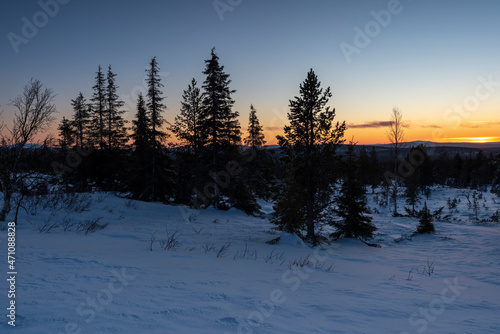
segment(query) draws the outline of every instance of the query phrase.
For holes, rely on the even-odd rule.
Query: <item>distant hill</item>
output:
[[[414,142],[409,142],[402,144],[405,146],[410,146],[408,147],[416,146],[421,144],[428,147],[445,147],[464,148],[468,148],[481,150],[492,149],[500,149],[500,142],[476,143],[467,142],[449,143],[443,143],[428,141],[412,141]],[[377,144],[373,146],[391,146],[391,144]]]
[[[461,155],[462,157],[471,155],[474,156],[480,151],[487,155],[491,154],[496,155],[500,154],[500,142],[486,143],[440,143],[429,141],[414,141],[410,142],[402,143],[401,153],[404,157],[409,152],[410,148],[420,145],[426,146],[431,157],[437,157],[441,152],[446,151],[450,156],[454,156],[457,154]],[[380,160],[384,160],[392,157],[392,144],[375,144],[373,145],[357,145],[355,151],[358,152],[364,146],[367,151],[369,151],[374,147]],[[266,147],[271,151],[279,151],[279,145],[270,145]],[[340,149],[338,153],[343,154],[347,152],[347,148],[344,144]]]

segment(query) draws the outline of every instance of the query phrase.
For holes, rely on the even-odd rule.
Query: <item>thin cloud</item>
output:
[[[432,125],[421,125],[422,128],[428,128],[441,129],[442,127],[443,126],[436,125],[430,124]]]
[[[390,121],[372,121],[374,122],[370,122],[362,124],[352,124],[348,126],[348,128],[353,129],[362,129],[379,128],[383,128],[388,127],[390,126],[392,122]],[[408,128],[412,127],[412,126],[424,128],[431,128],[438,129],[442,128],[441,126],[434,124],[421,124],[421,122],[409,121],[404,121],[403,123],[403,127]]]
[[[391,123],[390,121],[373,121],[375,122],[371,122],[362,124],[352,124],[348,125],[348,128],[353,129],[357,129],[374,128],[390,127]]]

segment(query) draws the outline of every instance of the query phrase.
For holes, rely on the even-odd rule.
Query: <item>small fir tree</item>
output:
[[[137,107],[137,112],[135,118],[132,122],[132,133],[133,145],[135,148],[135,152],[140,153],[141,156],[145,154],[147,150],[151,148],[150,135],[150,127],[151,121],[147,112],[145,101],[141,92],[138,96]]]
[[[263,146],[267,142],[263,139],[265,138],[263,131],[263,126],[261,126],[254,107],[253,104],[250,107],[249,123],[248,128],[248,135],[244,141],[245,144],[254,148]]]
[[[182,97],[180,115],[176,116],[172,131],[180,141],[195,153],[203,146],[206,141],[203,131],[204,116],[202,112],[202,95],[199,87],[197,87],[197,81],[193,78],[191,82],[188,86],[187,90],[184,90]]]
[[[373,237],[373,232],[378,229],[372,223],[372,218],[367,215],[369,212],[365,196],[366,192],[358,180],[357,176],[358,166],[354,152],[354,145],[352,142],[348,148],[348,154],[347,159],[344,163],[344,178],[339,196],[337,198],[337,208],[333,210],[341,220],[331,222],[331,225],[338,230],[331,235],[335,240],[341,237],[350,238],[357,238],[363,241]]]
[[[81,92],[80,92],[77,98],[71,101],[73,108],[74,112],[73,119],[73,123],[76,133],[76,143],[81,149],[87,144],[90,139],[88,135],[90,123],[90,116],[91,110],[89,105],[87,105],[86,100]]]
[[[428,234],[433,233],[435,232],[435,228],[433,222],[433,217],[428,208],[427,209],[427,205],[425,202],[424,206],[419,213],[418,218],[419,216],[419,222],[420,222],[417,228],[417,233],[419,234],[430,233]]]
[[[70,147],[74,144],[75,140],[75,130],[74,130],[72,122],[64,117],[63,118],[58,128],[60,137],[59,141],[59,145],[63,148],[65,149]]]

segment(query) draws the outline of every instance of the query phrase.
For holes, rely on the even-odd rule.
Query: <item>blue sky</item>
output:
[[[481,1],[443,1],[403,0],[398,4],[395,0],[303,1],[219,0],[232,10],[224,12],[222,21],[211,0],[131,1],[60,0],[58,13],[49,19],[27,43],[19,45],[17,54],[9,40],[9,32],[22,36],[23,17],[32,22],[43,9],[38,1],[22,0],[5,4],[0,17],[0,108],[8,122],[14,110],[7,103],[20,93],[25,83],[34,76],[57,93],[58,120],[72,114],[70,102],[80,91],[89,99],[98,65],[114,67],[121,97],[132,105],[128,118],[134,114],[135,95],[142,89],[146,66],[152,57],[157,56],[164,77],[167,110],[164,116],[171,121],[179,111],[181,94],[194,76],[201,85],[205,60],[214,46],[237,92],[234,96],[244,130],[251,102],[256,108],[270,143],[286,121],[288,100],[298,93],[298,87],[310,68],[314,68],[324,86],[331,86],[333,94],[330,105],[337,109],[338,120],[357,125],[388,120],[393,106],[400,107],[409,126],[407,130],[409,139],[433,140],[437,137],[430,132],[433,127],[444,129],[443,138],[462,136],[500,136],[500,86],[459,124],[452,126],[442,119],[449,108],[473,94],[479,83],[478,78],[491,76],[500,82],[500,2],[491,0]],[[387,11],[392,6],[399,9],[386,26],[380,25],[367,46],[360,49],[348,62],[341,48],[342,43],[355,46],[355,27],[364,30],[376,21],[371,12]],[[351,129],[349,133],[362,143],[384,142],[384,128],[368,127]],[[491,124],[478,135],[466,124]]]

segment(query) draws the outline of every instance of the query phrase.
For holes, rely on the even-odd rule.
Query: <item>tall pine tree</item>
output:
[[[165,121],[162,114],[166,107],[163,103],[164,97],[161,88],[165,86],[161,83],[160,70],[156,57],[153,57],[146,72],[147,73],[147,77],[146,81],[148,86],[147,99],[147,106],[150,112],[151,128],[151,137],[153,150],[156,151],[162,148],[164,140],[169,136],[161,129]]]
[[[301,207],[288,208],[282,201],[287,201],[287,199],[278,195],[273,222],[286,231],[288,222],[285,218],[291,215],[284,213],[287,209],[302,213],[302,216],[294,217],[294,221],[302,222],[300,228],[305,228],[307,241],[313,244],[317,244],[316,227],[320,222],[331,220],[324,212],[330,203],[329,195],[331,191],[330,187],[337,179],[334,166],[337,147],[344,141],[345,123],[334,123],[335,109],[330,109],[327,105],[332,94],[329,87],[324,90],[312,68],[299,88],[300,94],[290,101],[290,111],[287,115],[291,125],[284,127],[284,136],[277,136],[284,158],[285,167],[294,166],[294,173],[290,174],[285,179],[280,192],[293,188],[291,185],[300,185],[302,195],[296,204]]]
[[[172,174],[169,165],[169,159],[164,149],[164,142],[168,137],[167,133],[162,130],[165,121],[162,114],[166,107],[163,103],[164,98],[161,89],[163,86],[160,75],[160,69],[156,57],[153,57],[146,72],[147,74],[146,82],[148,86],[147,99],[147,106],[149,113],[150,127],[149,131],[151,148],[148,152],[148,158],[150,168],[151,182],[149,182],[144,192],[144,197],[151,201],[168,201],[172,192]]]
[[[111,64],[109,65],[107,75],[106,97],[106,114],[107,118],[106,122],[107,148],[110,149],[122,147],[127,141],[127,135],[125,125],[125,121],[121,115],[126,112],[119,109],[124,106],[124,102],[120,100],[116,92],[118,87],[115,82],[116,74],[112,72]]]
[[[192,193],[195,186],[195,180],[200,178],[199,171],[200,160],[195,156],[201,151],[206,142],[206,136],[203,127],[204,123],[203,119],[204,115],[202,105],[202,94],[200,89],[197,85],[197,81],[193,78],[187,89],[183,92],[181,104],[180,115],[176,116],[174,125],[172,127],[172,131],[181,143],[181,145],[175,149],[176,157],[175,163],[176,177],[176,182],[175,199],[176,203],[191,205]]]
[[[232,96],[236,91],[229,88],[231,81],[228,74],[224,73],[224,66],[219,64],[219,59],[214,48],[211,51],[211,58],[205,61],[206,67],[203,73],[206,77],[203,86],[202,116],[203,122],[201,128],[205,130],[201,138],[207,138],[207,146],[211,157],[210,172],[212,180],[217,180],[219,172],[223,170],[224,166],[237,152],[236,145],[240,143],[241,139],[241,134],[240,125],[238,119],[239,113],[232,110],[234,103]],[[221,202],[221,186],[216,182],[213,188],[213,193],[209,195],[213,207],[220,208],[224,207]]]
[[[93,129],[93,136],[95,140],[98,144],[101,149],[103,149],[106,147],[105,140],[105,131],[106,109],[106,87],[105,78],[100,64],[95,78],[96,82],[93,88],[94,93],[91,99],[93,103],[93,109],[92,107],[93,115],[92,125]]]
[[[224,66],[219,64],[219,58],[215,52],[215,47],[211,52],[211,58],[205,61],[206,67],[203,74],[207,76],[202,86],[204,90],[203,97],[203,107],[205,126],[207,132],[208,142],[214,152],[220,147],[239,144],[241,140],[241,129],[238,119],[240,113],[232,110],[234,103],[232,96],[236,91],[229,88],[231,81],[228,74],[224,73]]]

